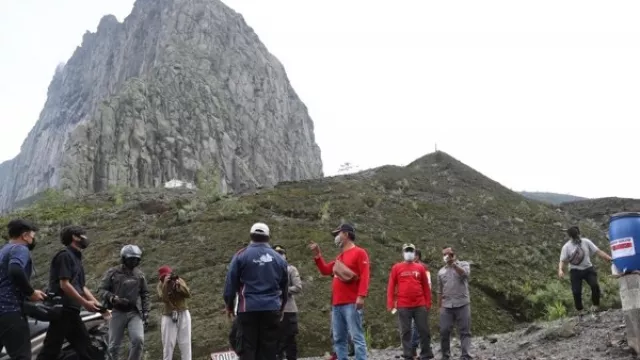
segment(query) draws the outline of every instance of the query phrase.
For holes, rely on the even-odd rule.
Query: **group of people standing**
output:
[[[282,246],[269,246],[271,237],[269,227],[263,223],[255,223],[250,230],[250,243],[234,255],[229,265],[223,295],[228,315],[234,319],[229,341],[232,348],[242,360],[293,360],[297,359],[297,348],[295,338],[297,331],[297,308],[294,295],[300,293],[302,286],[298,270],[286,262],[286,252]],[[368,252],[356,244],[356,230],[352,225],[344,223],[330,233],[334,238],[334,245],[341,250],[335,260],[328,262],[324,259],[319,245],[313,242],[308,245],[321,275],[332,276],[332,296],[331,331],[334,350],[331,359],[346,360],[350,356],[349,345],[353,343],[353,354],[356,360],[366,360],[368,355],[363,322],[365,302],[369,292],[370,264]],[[420,359],[433,359],[428,322],[428,315],[432,305],[431,296],[431,280],[428,266],[420,261],[420,251],[412,244],[404,244],[403,249],[403,260],[392,267],[389,278],[387,300],[388,310],[393,314],[397,313],[403,349],[403,359],[413,359],[417,357],[417,347],[421,348]],[[468,262],[459,261],[453,248],[448,246],[442,250],[444,265],[438,272],[438,303],[440,310],[440,328],[442,353],[443,359],[450,359],[450,337],[453,326],[457,322],[462,346],[462,359],[470,359],[471,319],[468,283],[470,268]]]
[[[100,312],[109,323],[109,351],[112,360],[117,360],[126,329],[131,343],[128,360],[141,360],[144,352],[144,331],[148,324],[150,308],[150,293],[146,278],[139,267],[143,253],[137,245],[125,245],[120,252],[121,264],[107,270],[102,279],[99,290],[101,303],[86,286],[82,252],[90,245],[84,228],[70,225],[61,230],[60,239],[64,247],[54,255],[50,263],[48,288],[46,292],[31,287],[31,277],[34,271],[31,253],[36,246],[37,227],[28,221],[17,219],[7,224],[9,240],[0,250],[0,348],[4,348],[11,359],[28,360],[32,357],[29,327],[23,309],[24,301],[48,301],[47,293],[61,297],[62,313],[51,321],[37,360],[58,360],[65,339],[71,346],[79,359],[89,360],[90,336],[81,318],[81,307],[90,312]],[[270,229],[265,223],[256,223],[249,230],[250,243],[234,255],[229,265],[223,296],[227,313],[234,319],[230,340],[231,346],[242,360],[297,360],[298,309],[294,297],[302,292],[302,282],[297,268],[287,262],[286,249],[281,245],[270,246]],[[333,359],[346,360],[350,354],[349,343],[353,343],[353,354],[356,360],[367,360],[367,348],[363,324],[365,302],[369,292],[370,264],[368,252],[356,244],[356,230],[352,225],[344,223],[330,233],[340,251],[333,261],[324,260],[319,244],[313,242],[308,245],[321,275],[332,276],[332,296],[331,331],[334,350]],[[432,283],[428,266],[421,261],[420,251],[412,244],[403,244],[402,260],[391,267],[387,289],[387,310],[397,315],[404,359],[434,359],[429,328],[429,312],[432,307]],[[450,360],[450,339],[453,326],[457,324],[461,342],[461,359],[470,359],[471,321],[469,286],[470,267],[468,262],[459,261],[452,246],[442,248],[443,264],[437,274],[437,288],[442,359]],[[176,344],[180,349],[182,360],[191,360],[191,319],[187,304],[191,293],[185,281],[165,265],[158,269],[157,295],[163,304],[161,323],[164,360],[171,360]],[[570,239],[562,248],[558,272],[559,277],[564,277],[564,267],[569,265],[576,309],[582,311],[582,282],[586,281],[592,289],[593,307],[599,306],[600,294],[596,272],[589,257],[596,254],[610,262],[611,257],[599,249],[588,239],[582,237],[577,227],[566,229]]]
[[[87,287],[82,253],[90,244],[84,228],[77,226],[67,226],[61,230],[60,239],[64,247],[55,254],[50,263],[48,287],[46,292],[31,287],[31,277],[34,271],[31,253],[35,248],[38,228],[33,224],[20,218],[7,223],[9,242],[0,249],[0,345],[12,360],[31,360],[32,354],[30,331],[24,306],[25,301],[40,302],[52,301],[49,296],[61,299],[59,304],[48,304],[61,306],[61,311],[49,319],[49,326],[41,349],[37,356],[37,360],[58,360],[65,340],[70,344],[79,360],[93,360],[90,354],[91,338],[81,316],[81,309],[95,313],[101,313],[104,319],[109,321],[108,348],[112,360],[117,360],[126,329],[131,343],[128,360],[142,360],[144,351],[144,331],[148,324],[150,307],[150,293],[145,276],[139,268],[143,252],[135,245],[125,245],[120,252],[121,264],[107,270],[102,279],[99,290],[100,302]],[[184,280],[172,272],[167,265],[158,270],[159,281],[157,287],[158,297],[164,305],[161,326],[163,346],[163,360],[171,360],[176,342],[180,348],[182,360],[191,360],[191,324],[186,299],[190,297],[190,292]]]

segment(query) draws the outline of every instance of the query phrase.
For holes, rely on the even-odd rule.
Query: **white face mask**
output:
[[[343,242],[340,234],[338,234],[335,238],[334,240],[335,246],[341,248],[343,244]]]
[[[405,261],[413,261],[415,258],[415,253],[413,252],[404,252],[403,255]]]

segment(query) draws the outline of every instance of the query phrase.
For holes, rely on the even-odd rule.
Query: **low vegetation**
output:
[[[573,312],[568,280],[556,278],[557,260],[565,237],[559,230],[575,220],[569,213],[522,197],[439,151],[419,159],[405,167],[388,166],[345,176],[282,184],[274,188],[243,196],[220,196],[213,176],[201,176],[199,182],[211,185],[202,190],[137,190],[120,188],[78,199],[67,198],[52,189],[31,206],[0,218],[2,227],[11,218],[20,216],[33,220],[41,227],[38,246],[34,252],[37,271],[36,282],[41,286],[45,284],[50,256],[61,246],[58,237],[60,228],[71,223],[87,226],[92,241],[85,258],[90,288],[96,289],[100,277],[107,268],[118,263],[119,248],[128,243],[138,244],[144,251],[142,267],[151,283],[157,282],[156,268],[167,263],[187,280],[194,294],[190,304],[193,318],[193,351],[198,358],[228,348],[226,337],[231,324],[223,313],[222,291],[227,265],[232,255],[248,241],[249,228],[256,220],[265,222],[272,228],[273,242],[287,246],[290,262],[299,269],[303,280],[303,293],[297,300],[300,310],[300,340],[302,356],[319,355],[329,350],[330,279],[319,275],[307,249],[310,240],[318,241],[327,259],[337,254],[328,231],[345,219],[357,227],[358,243],[367,249],[371,258],[371,289],[366,302],[365,323],[371,348],[382,348],[398,344],[397,322],[385,309],[387,275],[393,263],[401,259],[400,250],[403,243],[412,242],[422,250],[424,259],[434,272],[441,266],[441,248],[447,244],[455,247],[460,257],[472,263],[471,288],[473,307],[473,333],[477,335],[512,330],[518,323],[537,319],[562,317]],[[146,346],[150,357],[157,358],[161,355],[157,302]],[[608,269],[602,266],[603,300],[607,307],[618,307],[615,283],[606,277]],[[591,220],[580,223],[585,234],[601,246],[607,245],[603,233]],[[431,325],[436,335],[437,313],[431,313]]]

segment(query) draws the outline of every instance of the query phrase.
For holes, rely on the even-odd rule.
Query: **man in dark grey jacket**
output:
[[[144,329],[147,325],[150,302],[148,286],[145,276],[139,268],[142,252],[137,245],[125,245],[121,250],[121,257],[122,265],[111,268],[104,275],[100,288],[105,303],[112,307],[113,311],[109,329],[109,351],[113,360],[118,360],[121,344],[124,337],[125,329],[128,329],[129,336],[131,343],[128,360],[142,360],[144,345]]]
[[[288,299],[284,308],[284,312],[281,324],[281,336],[278,343],[278,360],[297,360],[297,344],[296,337],[298,333],[298,320],[297,315],[298,309],[295,300],[295,295],[300,294],[302,289],[302,284],[299,272],[295,266],[288,264]],[[276,244],[273,249],[284,258],[283,259],[287,260],[285,247]]]

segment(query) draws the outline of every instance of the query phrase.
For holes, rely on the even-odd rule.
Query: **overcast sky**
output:
[[[327,175],[335,174],[341,164],[348,161],[365,168],[389,164],[406,164],[437,147],[514,190],[552,191],[590,197],[613,196],[640,198],[640,167],[637,163],[640,120],[640,1],[449,1],[225,0],[227,4],[242,14],[273,54],[284,64],[292,84],[310,111]],[[109,12],[122,21],[131,10],[134,0],[0,0],[0,8],[0,144],[0,161],[14,157],[39,115],[56,65],[70,57],[86,30],[95,31],[100,18]]]

